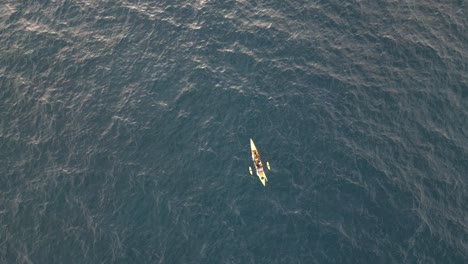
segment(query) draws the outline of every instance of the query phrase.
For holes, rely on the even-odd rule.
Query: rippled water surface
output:
[[[468,9],[466,1],[340,1],[336,0],[320,1],[137,1],[121,0],[23,1],[5,0],[0,6],[0,263],[454,263],[467,263],[468,247]],[[272,164],[267,188],[247,172],[250,161],[249,138],[253,138],[264,160]]]

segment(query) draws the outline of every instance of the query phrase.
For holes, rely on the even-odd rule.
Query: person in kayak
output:
[[[257,151],[255,149],[253,152],[254,163],[257,168],[260,168],[261,166],[261,162]]]

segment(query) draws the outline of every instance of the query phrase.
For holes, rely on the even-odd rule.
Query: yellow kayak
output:
[[[260,155],[252,139],[250,139],[250,143],[252,158],[253,164],[254,162],[254,167],[256,171],[256,173],[259,178],[259,179],[263,185],[264,186],[266,186],[266,181],[268,181],[267,177],[266,177]]]

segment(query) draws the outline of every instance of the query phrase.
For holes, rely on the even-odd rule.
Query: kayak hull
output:
[[[259,153],[252,139],[250,139],[250,143],[252,159],[256,173],[259,179],[263,186],[266,186],[267,179],[266,175],[264,171],[263,165],[261,161]]]

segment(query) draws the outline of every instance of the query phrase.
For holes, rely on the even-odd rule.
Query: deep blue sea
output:
[[[253,264],[340,263],[418,263],[425,264],[468,263],[468,3],[464,0],[374,0],[304,0],[226,1],[204,0],[181,1],[120,0],[3,0],[0,4],[0,264],[206,263]],[[251,163],[249,139],[253,138],[264,162],[271,162],[266,188],[247,171]]]

